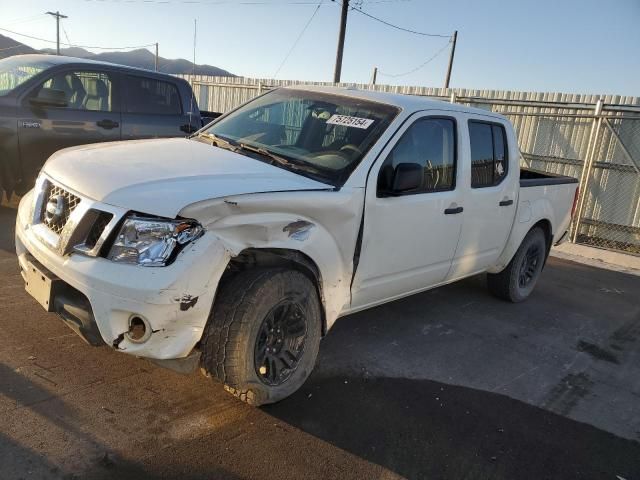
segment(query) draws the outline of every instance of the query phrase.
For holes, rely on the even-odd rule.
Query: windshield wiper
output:
[[[293,170],[300,170],[305,171],[318,172],[318,170],[313,167],[299,164],[262,147],[257,147],[249,145],[240,142],[237,146],[239,149],[256,153],[271,160],[272,165],[275,163]]]
[[[200,132],[196,135],[209,139],[211,142],[212,146],[215,146],[235,152],[239,148],[238,144],[232,141],[227,139],[208,132]]]
[[[268,159],[271,165],[277,164],[289,170],[305,171],[316,176],[322,177],[321,181],[325,181],[324,177],[319,169],[307,164],[299,164],[262,147],[258,147],[239,142],[234,141],[221,137],[209,132],[198,132],[196,136],[206,138],[211,141],[211,145],[226,149],[236,153],[240,151],[250,152],[259,155]]]

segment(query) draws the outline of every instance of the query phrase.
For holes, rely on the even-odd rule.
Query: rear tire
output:
[[[321,309],[315,285],[305,275],[298,271],[272,268],[251,270],[238,273],[222,286],[218,294],[203,336],[202,347],[202,366],[205,373],[223,383],[226,390],[245,402],[255,406],[277,402],[292,394],[302,386],[313,369],[318,352],[321,335]]]
[[[496,274],[487,274],[487,281],[490,292],[497,297],[515,303],[525,301],[534,289],[545,262],[547,252],[546,237],[541,228],[534,227],[525,237],[513,258],[504,270]]]

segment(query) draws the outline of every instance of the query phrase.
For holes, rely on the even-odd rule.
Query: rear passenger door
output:
[[[517,187],[519,181],[518,146],[509,144],[507,139],[512,137],[506,132],[512,132],[511,126],[506,122],[490,119],[470,118],[466,123],[468,135],[466,140],[471,163],[466,165],[465,196],[465,215],[460,238],[453,262],[449,279],[455,279],[483,271],[494,264],[504,248],[512,227],[516,209]]]
[[[120,140],[120,113],[115,76],[111,72],[88,69],[59,70],[26,94],[21,100],[21,116],[18,120],[18,135],[21,161],[25,178],[33,178],[50,155],[63,148],[84,144]],[[30,101],[48,89],[57,93],[64,98],[66,105],[56,106],[35,104]]]
[[[124,87],[124,98],[122,118],[123,123],[122,136],[123,140],[146,138],[179,137],[188,135],[193,129],[189,127],[189,115],[185,114],[185,107],[182,103],[177,85],[172,82],[137,75],[123,74],[122,79]]]

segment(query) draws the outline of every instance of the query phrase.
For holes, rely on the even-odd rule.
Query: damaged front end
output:
[[[112,234],[101,252],[84,252],[68,248],[69,253],[62,254],[42,240],[40,231],[47,226],[34,220],[36,216],[27,196],[20,206],[16,226],[16,249],[21,269],[29,292],[48,311],[57,313],[69,327],[91,345],[109,345],[122,352],[151,359],[175,359],[189,356],[200,339],[208,318],[217,286],[231,255],[215,235],[207,232],[194,220],[170,220],[134,215],[82,198],[83,208],[111,208],[114,217]],[[69,221],[66,229],[73,226]]]

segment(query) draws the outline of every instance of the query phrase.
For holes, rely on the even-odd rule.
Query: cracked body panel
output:
[[[314,263],[321,277],[320,291],[325,310],[327,330],[350,303],[350,283],[353,273],[353,258],[357,237],[357,226],[361,218],[363,207],[362,189],[344,189],[332,192],[320,191],[283,192],[264,194],[251,194],[222,199],[208,200],[191,205],[181,211],[180,216],[197,219],[208,232],[215,233],[233,258],[248,249],[283,249],[302,253]]]

